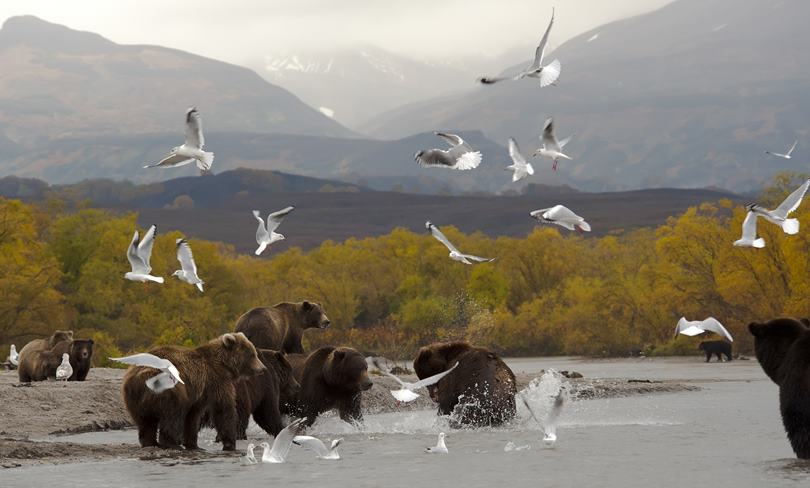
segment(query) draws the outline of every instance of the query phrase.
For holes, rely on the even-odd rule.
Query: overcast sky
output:
[[[552,5],[556,5],[557,19],[551,40],[554,47],[570,37],[603,23],[658,8],[671,0],[193,0],[1,0],[0,5],[0,20],[16,15],[30,14],[77,29],[96,32],[118,43],[163,45],[230,62],[241,63],[257,59],[268,53],[299,50],[318,51],[366,43],[421,59],[432,59],[483,54],[495,55],[510,48],[535,43],[547,25]]]

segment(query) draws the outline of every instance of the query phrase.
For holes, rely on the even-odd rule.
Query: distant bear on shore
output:
[[[270,307],[260,307],[254,308],[242,315],[237,321],[235,331],[244,333],[256,348],[275,350],[287,353],[303,354],[304,350],[301,342],[304,330],[311,328],[325,329],[330,325],[330,321],[324,312],[320,304],[307,301],[295,303],[283,302]]]
[[[304,425],[310,426],[321,413],[336,408],[344,421],[354,423],[362,421],[361,393],[371,388],[373,384],[368,375],[367,364],[363,355],[353,348],[327,346],[318,349],[309,355],[291,354],[287,356],[292,366],[296,378],[301,387],[300,392],[292,398],[284,398],[282,412],[295,417],[305,417]]]
[[[496,354],[485,348],[475,347],[463,342],[435,343],[421,348],[413,364],[417,376],[421,379],[443,372],[458,362],[459,366],[436,384],[428,388],[431,398],[439,405],[438,412],[443,415],[454,414],[454,421],[460,425],[476,427],[501,425],[513,419],[516,413],[515,396],[517,389],[516,381],[512,371]]]
[[[712,355],[716,355],[718,363],[722,361],[722,355],[726,356],[727,361],[732,361],[732,346],[729,342],[721,340],[717,340],[715,341],[704,341],[699,344],[698,349],[704,351],[706,356],[706,363],[710,362]]]
[[[69,361],[74,372],[67,381],[85,381],[88,374],[92,366],[92,358],[94,341],[90,339],[78,339],[71,341],[63,341],[57,344],[51,351],[61,359],[63,353],[69,353]]]
[[[770,379],[779,386],[780,409],[783,424],[792,447],[798,458],[810,460],[810,404],[808,400],[810,396],[810,332],[805,318],[801,321],[789,318],[780,318],[763,323],[751,322],[748,327],[755,340],[755,348],[756,356],[761,366]]]
[[[66,341],[68,342],[73,340],[73,331],[66,331],[56,330],[48,339],[36,339],[29,342],[23,347],[19,354],[18,377],[20,382],[43,381],[51,377],[55,377],[55,371],[61,362],[62,354],[56,354],[50,351],[58,344]]]
[[[187,449],[198,449],[197,439],[203,414],[209,412],[225,451],[235,450],[238,423],[236,386],[241,377],[263,374],[266,368],[258,358],[254,347],[242,333],[228,333],[194,349],[172,346],[158,347],[148,352],[156,356],[170,360],[177,368],[184,383],[157,395],[145,385],[145,381],[161,372],[155,369],[146,367],[131,367],[124,376],[122,394],[127,409],[138,428],[139,442],[142,447],[156,446],[177,447],[181,444]]]

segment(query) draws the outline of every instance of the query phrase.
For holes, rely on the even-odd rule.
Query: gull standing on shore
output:
[[[553,118],[548,118],[545,122],[543,132],[541,136],[542,146],[533,153],[533,158],[538,156],[548,158],[553,160],[552,170],[557,171],[558,159],[565,159],[570,160],[573,158],[561,152],[573,136],[571,136],[561,141],[557,140],[554,130]]]
[[[451,147],[446,150],[436,148],[417,152],[414,157],[415,161],[423,167],[439,167],[458,170],[470,170],[479,166],[482,160],[482,156],[480,151],[474,151],[459,135],[440,132],[433,133],[445,140]]]
[[[14,367],[19,366],[19,354],[16,349],[16,347],[13,343],[10,347],[10,352],[8,358],[9,363],[11,363]]]
[[[539,79],[541,88],[549,85],[554,84],[559,77],[561,72],[561,64],[559,60],[555,59],[547,65],[543,65],[545,53],[550,32],[554,23],[554,10],[553,8],[551,20],[539,44],[536,49],[534,59],[531,65],[515,76],[499,77],[485,77],[479,78],[479,82],[487,85],[506,80],[519,80],[527,77]]]
[[[181,146],[177,146],[171,149],[169,155],[159,162],[151,165],[144,166],[144,168],[160,167],[163,168],[184,166],[196,161],[197,166],[203,174],[210,172],[214,159],[214,152],[203,152],[204,142],[204,138],[202,128],[201,118],[196,107],[192,107],[187,110],[186,115],[185,142]]]
[[[449,257],[454,260],[467,264],[472,264],[472,261],[481,263],[482,262],[489,262],[494,261],[494,259],[484,258],[473,255],[461,253],[444,235],[438,228],[429,221],[426,221],[426,228],[430,230],[433,237],[446,246],[450,252]]]
[[[68,353],[62,353],[62,360],[61,364],[57,367],[56,372],[56,380],[63,381],[67,381],[73,374],[73,369],[70,363]]]
[[[531,164],[527,162],[520,150],[514,138],[509,138],[508,142],[509,154],[513,162],[514,163],[506,168],[514,171],[512,179],[513,182],[517,182],[529,175],[534,175],[534,170]]]
[[[165,280],[161,277],[155,277],[150,274],[152,268],[150,264],[150,260],[156,232],[156,226],[152,225],[145,234],[143,240],[139,240],[139,232],[136,230],[127,252],[127,257],[131,267],[131,271],[126,273],[124,277],[129,280],[139,282],[153,281],[162,284]]]
[[[289,206],[281,210],[268,215],[266,226],[258,210],[253,210],[253,215],[259,222],[256,234],[256,240],[259,247],[255,250],[255,255],[259,255],[270,245],[278,241],[286,239],[284,235],[275,232],[282,222],[285,216],[294,210],[294,206]]]
[[[197,269],[191,249],[186,239],[181,238],[176,240],[176,252],[177,258],[181,265],[182,270],[177,270],[172,274],[182,281],[196,286],[203,293],[203,282],[197,274]]]

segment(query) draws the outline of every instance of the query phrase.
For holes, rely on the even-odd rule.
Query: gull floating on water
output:
[[[507,77],[482,77],[478,81],[483,84],[492,84],[506,80],[519,80],[527,77],[532,78],[539,78],[540,86],[543,87],[553,84],[558,78],[561,72],[561,64],[559,60],[555,59],[547,65],[543,65],[545,53],[550,32],[554,23],[554,10],[552,10],[552,16],[549,24],[539,44],[536,49],[534,59],[531,65],[515,76]]]
[[[582,218],[566,207],[561,205],[557,205],[553,207],[537,210],[530,212],[530,216],[542,223],[559,225],[569,230],[576,230],[580,232],[590,232],[592,227]]]
[[[531,164],[527,162],[520,150],[514,138],[508,139],[509,154],[513,162],[514,163],[506,168],[514,171],[512,179],[513,183],[519,181],[529,175],[534,175],[534,170]]]
[[[163,284],[164,280],[162,277],[155,277],[150,274],[152,268],[150,264],[150,260],[156,232],[156,226],[152,225],[146,233],[143,239],[139,241],[139,233],[136,229],[132,240],[127,251],[127,256],[132,270],[124,275],[125,278],[132,281],[142,282],[151,281]]]
[[[433,447],[427,447],[425,450],[426,453],[437,454],[448,454],[448,449],[445,443],[445,433],[441,431],[438,435],[437,445]]]
[[[275,232],[282,222],[285,216],[294,210],[294,206],[289,206],[281,210],[268,215],[266,226],[264,221],[260,216],[259,210],[253,210],[253,215],[259,222],[256,234],[256,240],[259,247],[255,250],[255,255],[259,255],[270,245],[278,241],[286,239],[284,235]]]
[[[197,269],[190,246],[186,240],[181,238],[176,240],[176,252],[177,258],[181,265],[181,270],[176,270],[172,276],[177,276],[180,280],[189,284],[196,285],[200,292],[203,292],[203,281],[197,276]]]
[[[471,261],[478,262],[489,262],[494,261],[494,258],[490,259],[462,253],[450,242],[438,228],[429,221],[426,221],[426,228],[430,230],[434,238],[435,238],[447,247],[450,252],[449,257],[454,260],[467,264],[472,264]]]
[[[10,352],[8,358],[8,360],[12,365],[17,366],[19,365],[19,354],[16,349],[16,347],[13,343],[10,347]]]
[[[156,394],[162,393],[164,391],[173,388],[177,383],[181,383],[185,384],[181,378],[179,372],[173,363],[167,359],[160,358],[150,353],[140,353],[129,356],[118,358],[108,358],[111,360],[135,366],[149,367],[160,370],[162,372],[146,381],[146,386]]]
[[[689,336],[694,336],[702,334],[706,332],[713,332],[728,339],[732,343],[733,339],[731,335],[726,329],[717,319],[710,317],[701,321],[688,321],[683,317],[681,317],[676,326],[675,334],[681,334]]]
[[[430,386],[436,383],[458,366],[458,361],[452,367],[447,370],[432,376],[423,379],[414,383],[405,382],[382,367],[374,361],[374,365],[380,372],[389,377],[394,379],[402,388],[398,390],[391,390],[392,396],[397,400],[406,403],[412,401],[421,396],[413,391],[414,390]]]
[[[796,146],[798,141],[796,140],[789,149],[786,153],[778,153],[769,151],[765,151],[765,153],[773,156],[785,159],[792,159],[792,153],[794,150]]]
[[[144,166],[144,168],[161,167],[163,168],[184,166],[193,162],[196,162],[198,168],[204,173],[210,171],[214,158],[214,153],[203,151],[204,143],[204,138],[202,130],[201,118],[195,106],[187,110],[186,115],[185,141],[183,145],[172,148],[168,156],[158,163]]]
[[[538,156],[548,158],[553,160],[552,170],[557,171],[558,159],[564,159],[571,160],[572,158],[562,152],[565,147],[573,136],[571,136],[561,141],[557,140],[554,130],[553,118],[548,118],[545,122],[543,132],[541,136],[542,146],[533,153],[533,158]]]
[[[320,439],[310,436],[295,436],[292,442],[297,445],[307,448],[315,452],[318,458],[328,460],[339,460],[340,458],[337,448],[343,440],[342,438],[332,440],[329,449]]]
[[[68,353],[62,353],[62,360],[61,364],[57,367],[56,372],[56,380],[67,381],[71,377],[73,373],[73,369],[70,363]]]
[[[434,134],[444,139],[451,147],[446,150],[436,148],[417,152],[414,157],[415,161],[423,167],[439,167],[458,170],[470,170],[478,167],[482,160],[482,154],[478,151],[474,151],[459,135],[440,132],[434,132]]]
[[[252,465],[259,464],[257,460],[254,453],[254,449],[255,447],[253,443],[249,443],[247,446],[245,456],[241,457],[240,461],[242,465]]]
[[[301,427],[301,423],[303,419],[296,419],[278,433],[275,438],[272,447],[266,442],[259,444],[263,449],[261,461],[264,463],[284,463],[288,454],[294,439]]]

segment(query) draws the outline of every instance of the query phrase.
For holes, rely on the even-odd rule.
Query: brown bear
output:
[[[789,318],[779,318],[763,323],[751,322],[748,327],[755,340],[755,353],[761,366],[770,379],[779,386],[780,411],[784,427],[792,447],[798,458],[810,460],[810,404],[808,400],[810,396],[810,331],[805,320],[797,320]]]
[[[85,381],[88,373],[92,366],[92,358],[94,341],[91,339],[78,339],[71,341],[63,341],[57,344],[51,351],[58,357],[61,358],[63,353],[69,353],[69,361],[74,372],[67,381]],[[55,376],[55,367],[53,374],[48,376]]]
[[[283,397],[282,412],[295,417],[305,417],[303,425],[310,426],[322,412],[337,408],[340,418],[349,423],[362,422],[361,400],[362,392],[371,388],[373,384],[368,375],[367,364],[363,355],[354,349],[345,347],[324,346],[308,355],[294,354],[287,355],[295,376],[301,387],[300,392],[293,397]]]
[[[712,356],[716,355],[718,363],[722,361],[722,355],[726,356],[727,361],[732,361],[732,344],[724,340],[717,340],[715,341],[703,341],[699,343],[698,350],[704,351],[706,358],[705,362],[710,362]]]
[[[515,396],[517,392],[516,380],[512,371],[496,354],[485,348],[475,347],[463,342],[435,343],[421,348],[413,364],[417,376],[421,379],[443,372],[458,362],[457,368],[428,389],[430,396],[439,406],[438,412],[443,415],[452,415],[453,424],[457,426],[496,426],[512,420],[516,413]]]
[[[43,381],[51,377],[55,377],[55,371],[61,362],[61,355],[56,355],[50,351],[60,342],[73,340],[73,331],[66,331],[56,330],[48,339],[36,339],[29,342],[23,347],[19,354],[18,376],[20,382]]]
[[[122,394],[127,409],[138,428],[139,442],[142,447],[157,446],[176,447],[182,444],[187,449],[198,449],[197,438],[203,413],[208,411],[226,452],[235,449],[237,423],[238,419],[236,385],[241,377],[262,374],[266,369],[259,359],[251,342],[241,333],[228,333],[194,349],[172,346],[159,347],[149,351],[152,355],[172,361],[184,382],[157,395],[145,385],[145,381],[161,372],[157,369],[135,366],[130,368],[124,376]]]
[[[320,304],[307,301],[295,303],[283,302],[270,307],[260,307],[254,308],[242,315],[238,320],[235,328],[235,332],[243,332],[256,348],[275,350],[287,353],[304,354],[301,341],[304,330],[311,328],[325,329],[330,325],[330,321],[324,312]]]

